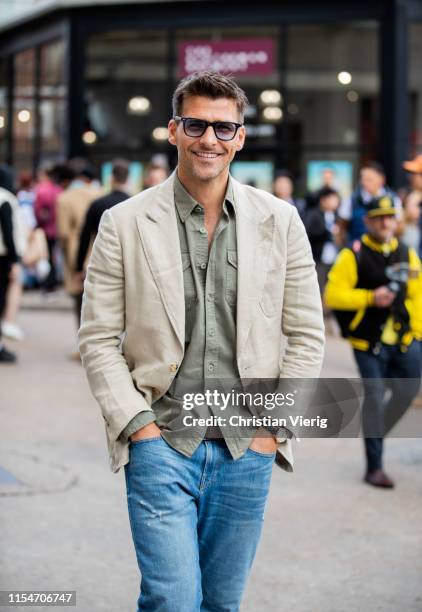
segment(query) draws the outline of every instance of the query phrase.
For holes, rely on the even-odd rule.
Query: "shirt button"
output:
[[[201,234],[205,234],[206,233],[206,229],[204,228],[200,228],[200,230],[199,230]]]
[[[210,337],[214,336],[214,332],[215,333],[213,329],[210,329],[208,333],[208,334]]]
[[[212,302],[213,300],[213,296],[212,294],[208,294],[207,296],[207,300],[208,302]]]
[[[201,206],[197,205],[195,208],[195,211],[200,213],[204,211],[203,210]]]
[[[174,373],[175,372],[176,372],[178,368],[178,364],[177,363],[173,363],[171,364],[170,365],[170,372]]]
[[[200,263],[200,268],[203,269],[203,270],[207,268],[207,264],[206,263],[202,263],[201,265]]]
[[[208,371],[214,371],[214,364],[212,363],[211,362],[208,366]]]

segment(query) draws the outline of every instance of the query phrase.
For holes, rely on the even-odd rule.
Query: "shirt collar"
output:
[[[389,242],[385,243],[381,243],[377,241],[369,234],[364,234],[361,239],[364,244],[368,246],[371,250],[382,253],[385,255],[389,255],[390,253],[395,251],[398,247],[398,241],[396,237],[393,237]]]
[[[202,205],[194,199],[185,188],[181,182],[176,171],[174,182],[174,195],[176,207],[181,220],[184,223],[195,208]],[[229,179],[223,205],[223,211],[227,216],[228,212],[227,203],[229,204],[232,211],[234,212],[234,205],[233,186],[231,177],[229,174]]]

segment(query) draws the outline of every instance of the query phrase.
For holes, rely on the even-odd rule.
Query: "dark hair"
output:
[[[11,167],[1,163],[0,168],[0,186],[9,191],[14,193],[14,175],[13,171]]]
[[[277,170],[275,173],[274,177],[274,181],[275,181],[279,178],[287,178],[291,180],[293,183],[293,176],[291,172],[285,169],[281,169],[283,170]]]
[[[122,184],[126,182],[129,174],[130,163],[128,160],[121,158],[117,158],[112,161],[112,176],[117,182]]]
[[[214,100],[220,98],[227,98],[235,100],[240,119],[243,123],[245,109],[249,103],[245,93],[237,84],[232,77],[223,75],[215,71],[208,70],[191,74],[182,80],[177,87],[172,97],[173,116],[180,116],[182,112],[183,103],[186,98],[196,96],[203,96]]]
[[[368,162],[364,164],[361,168],[361,170],[366,169],[371,169],[373,170],[380,175],[385,176],[385,172],[384,168],[381,163],[374,161],[372,162]]]
[[[69,167],[76,177],[82,176],[88,178],[90,181],[96,178],[96,171],[93,165],[89,161],[84,158],[76,157],[71,159],[68,163]]]
[[[73,171],[68,164],[62,164],[60,163],[53,166],[47,173],[50,179],[54,182],[59,185],[65,185],[72,181],[75,176]]]
[[[329,187],[324,187],[319,191],[318,196],[318,201],[320,201],[325,198],[331,196],[337,196],[340,200],[340,194],[335,190]]]

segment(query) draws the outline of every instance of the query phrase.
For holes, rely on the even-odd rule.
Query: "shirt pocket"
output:
[[[234,306],[236,304],[237,296],[237,272],[238,266],[237,255],[237,251],[228,249],[227,254],[226,279],[225,292],[225,298],[227,302],[230,306]]]
[[[190,342],[194,323],[196,299],[197,298],[193,273],[190,257],[190,254],[187,252],[182,254],[182,262],[184,286],[185,308],[185,343]]]

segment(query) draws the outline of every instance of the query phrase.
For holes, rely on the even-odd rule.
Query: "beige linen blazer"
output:
[[[140,193],[104,213],[88,266],[84,289],[81,326],[79,332],[79,347],[92,392],[100,405],[105,422],[111,469],[116,472],[129,460],[128,444],[118,440],[120,433],[137,413],[147,409],[168,390],[183,359],[185,319],[183,274],[173,190],[174,174],[163,183]],[[314,378],[319,376],[323,356],[324,332],[320,295],[310,246],[302,223],[295,207],[265,192],[233,181],[236,217],[238,260],[237,330],[236,355],[241,378]],[[293,466],[291,440],[287,441],[279,447],[280,461],[289,472]]]

